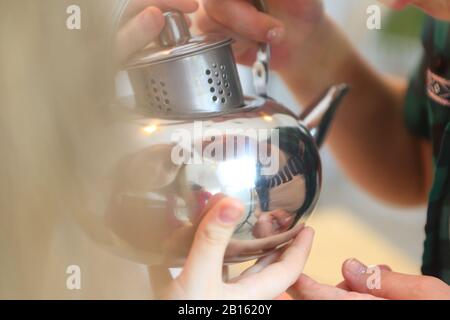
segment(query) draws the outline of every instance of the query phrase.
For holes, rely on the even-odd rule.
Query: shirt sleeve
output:
[[[426,71],[427,67],[426,60],[424,59],[417,70],[411,78],[405,101],[405,119],[408,130],[413,134],[419,137],[429,140],[430,138],[429,118],[428,111],[428,99],[426,91]]]

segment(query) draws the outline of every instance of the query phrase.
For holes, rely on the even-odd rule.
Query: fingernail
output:
[[[278,43],[283,39],[284,35],[285,32],[283,27],[276,27],[274,28],[269,30],[266,37],[267,37],[267,41],[270,43]]]
[[[360,276],[362,274],[366,273],[367,269],[367,267],[366,266],[356,259],[351,259],[346,262],[345,266],[347,270],[350,273],[356,276]]]
[[[241,215],[241,211],[237,208],[231,207],[226,207],[222,208],[219,214],[219,219],[222,223],[227,224],[233,224],[240,219]]]

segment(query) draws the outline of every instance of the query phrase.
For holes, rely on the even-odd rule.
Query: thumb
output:
[[[123,62],[132,54],[148,45],[153,39],[157,37],[164,28],[165,22],[163,15],[160,9],[156,7],[148,7],[135,17],[133,18],[120,28],[116,37],[116,52],[119,63]]]
[[[182,275],[185,280],[191,281],[197,285],[201,282],[207,283],[211,281],[222,280],[222,269],[224,256],[227,246],[236,226],[242,217],[244,209],[242,205],[239,201],[229,198],[222,198],[209,208],[198,228],[194,240],[190,253],[186,261]]]
[[[409,275],[402,274],[391,271],[387,266],[376,266],[368,267],[356,259],[350,259],[345,261],[342,267],[342,273],[345,279],[345,283],[350,290],[362,293],[370,294],[381,298],[397,300],[410,299],[432,299],[442,292],[444,288],[438,279],[430,277]]]

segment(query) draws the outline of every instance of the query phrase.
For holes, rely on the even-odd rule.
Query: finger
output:
[[[294,285],[289,288],[288,293],[296,300],[339,300],[344,298],[346,291],[342,290],[342,289],[326,285],[319,284],[314,280],[306,275],[301,275]]]
[[[281,212],[283,210],[274,210],[276,211],[266,212],[262,213],[255,224],[253,231],[253,235],[257,238],[263,238],[268,237],[272,235],[281,233],[283,231],[287,230],[293,221],[293,216],[287,216]]]
[[[162,12],[157,7],[148,7],[138,15],[123,26],[119,31],[116,40],[116,44],[118,60],[122,62],[128,58],[131,54],[144,47],[160,34],[164,27],[165,23]]]
[[[361,294],[352,292],[339,288],[327,285],[321,284],[306,275],[302,275],[294,285],[289,288],[288,292],[294,299],[299,300],[373,300],[378,298],[365,294]]]
[[[345,280],[341,282],[335,287],[348,291],[352,291],[351,290],[347,284]],[[379,265],[380,268],[384,270],[391,271],[393,270],[388,266],[386,265]]]
[[[281,229],[284,230],[287,228],[289,228],[292,224],[295,218],[295,215],[287,212],[283,210],[276,210],[271,213],[272,215],[276,220]]]
[[[383,270],[389,271],[393,271],[391,267],[387,265],[384,264],[380,265],[377,266]]]
[[[121,20],[125,23],[130,19],[146,8],[152,6],[160,8],[160,10],[165,11],[170,9],[174,9],[186,13],[193,13],[198,9],[199,5],[196,0],[131,0],[128,5],[124,12]]]
[[[188,287],[193,286],[202,288],[215,281],[222,282],[222,269],[224,256],[226,248],[236,226],[242,217],[244,209],[242,205],[239,201],[228,198],[223,198],[207,212],[198,229],[192,246],[180,279],[184,280]]]
[[[273,235],[273,220],[270,214],[263,213],[258,219],[253,228],[252,232],[254,237],[257,238],[264,238]]]
[[[289,248],[289,244],[288,244],[279,249],[272,253],[257,260],[257,262],[252,266],[247,269],[237,278],[236,277],[236,281],[247,276],[261,272],[263,270],[270,265],[280,260],[280,259],[288,248]],[[302,223],[302,227],[304,226]]]
[[[238,49],[236,49],[237,54],[236,52],[237,61],[241,64],[250,66],[256,61],[258,48],[256,44],[250,47],[244,47],[244,46]]]
[[[290,301],[294,299],[286,292],[282,294],[273,300],[287,301]]]
[[[238,278],[234,279],[233,282],[237,282],[241,279],[260,272],[265,268],[271,264],[272,264],[279,260],[282,255],[284,251],[282,250],[277,250],[277,251],[271,254],[261,258],[252,266],[247,269],[243,272],[241,274]]]
[[[280,295],[296,281],[302,273],[312,246],[314,235],[314,230],[309,227],[305,227],[298,235],[282,255],[278,261],[270,265],[260,272],[241,279],[238,283],[246,287],[248,291],[254,299],[272,299]]]
[[[340,282],[337,286],[336,284],[336,287],[342,289],[346,291],[350,291],[350,289],[347,285],[345,281]]]
[[[208,201],[204,209],[204,211],[202,214],[202,216],[206,214],[209,211],[215,206],[223,199],[226,198],[225,194],[221,193],[220,193],[213,195]]]
[[[347,286],[352,290],[362,293],[366,293],[387,299],[437,299],[443,296],[450,295],[450,289],[446,284],[436,278],[421,276],[406,275],[390,271],[384,268],[379,268],[373,267],[369,268],[356,259],[350,259],[343,263],[342,273],[346,281]]]
[[[279,43],[283,38],[285,31],[283,23],[267,14],[258,11],[254,5],[247,1],[237,0],[204,0],[204,7],[206,11],[215,21],[238,34],[253,41],[260,42]]]
[[[207,200],[205,205],[204,206],[201,210],[199,215],[197,215],[195,219],[191,220],[197,227],[201,222],[202,218],[222,199],[226,198],[225,194],[221,193],[219,193],[212,196]]]
[[[235,43],[233,43],[233,51],[239,62],[241,62],[240,57],[245,54],[251,49],[254,49],[256,55],[257,42],[249,40],[242,36],[233,32],[225,26],[220,24],[215,21],[201,8],[196,15],[196,25],[198,29],[205,33],[218,33],[223,34],[235,40]],[[255,56],[252,59],[253,63],[255,60]]]

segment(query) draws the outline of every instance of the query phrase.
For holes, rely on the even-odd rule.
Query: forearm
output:
[[[426,200],[430,180],[429,157],[425,155],[427,147],[408,132],[404,122],[403,107],[406,85],[398,81],[392,81],[375,72],[358,54],[331,20],[325,19],[313,34],[314,39],[298,48],[291,48],[293,53],[290,57],[286,68],[279,69],[280,74],[302,104],[309,104],[330,85],[343,82],[350,84],[352,89],[338,113],[328,141],[336,157],[350,177],[374,195],[386,201],[402,205],[418,204]]]

